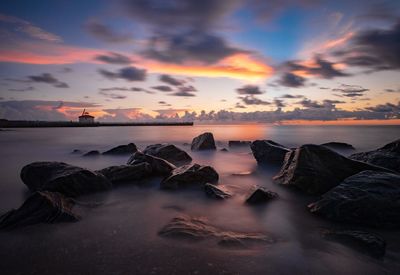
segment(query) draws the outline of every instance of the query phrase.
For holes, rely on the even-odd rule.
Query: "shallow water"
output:
[[[258,167],[248,148],[231,149],[227,152],[191,152],[188,145],[193,137],[205,131],[213,132],[219,148],[227,147],[227,140],[243,140],[270,139],[290,147],[295,147],[305,143],[322,143],[332,141],[346,142],[354,145],[358,151],[371,150],[399,138],[400,126],[276,126],[254,125],[197,125],[192,127],[121,127],[22,129],[0,132],[0,213],[19,206],[29,193],[18,176],[21,168],[29,162],[42,160],[61,161],[92,169],[98,169],[127,162],[127,157],[110,157],[85,158],[69,153],[74,149],[103,151],[117,145],[133,142],[141,148],[153,143],[170,142],[187,151],[197,163],[211,165],[219,172],[221,184],[235,196],[223,202],[207,199],[202,191],[194,190],[167,192],[158,189],[159,178],[148,181],[139,186],[128,185],[118,186],[111,192],[93,195],[81,200],[100,203],[97,207],[79,207],[83,218],[79,223],[31,226],[11,232],[0,232],[0,274],[213,274],[395,274],[400,268],[400,253],[398,232],[373,230],[386,238],[388,244],[386,256],[381,260],[374,259],[340,244],[323,239],[320,233],[323,228],[349,228],[344,225],[334,224],[311,215],[305,205],[317,199],[273,183],[270,178],[280,169],[276,167]],[[157,233],[169,220],[180,214],[206,217],[212,225],[228,230],[265,233],[274,238],[275,243],[248,249],[228,249],[218,246],[214,241],[192,242],[161,238]],[[279,194],[280,198],[260,207],[248,207],[242,203],[256,186],[263,186]]]

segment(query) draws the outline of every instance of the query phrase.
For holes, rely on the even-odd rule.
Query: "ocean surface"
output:
[[[104,151],[118,145],[134,142],[141,150],[153,143],[172,143],[188,152],[196,163],[214,166],[220,176],[219,183],[235,195],[226,201],[215,201],[207,198],[202,191],[186,190],[171,192],[161,191],[158,186],[160,179],[153,179],[139,186],[126,184],[106,193],[92,195],[81,199],[94,202],[96,206],[81,209],[82,220],[76,223],[50,224],[35,225],[9,232],[0,232],[0,274],[397,274],[400,269],[400,237],[397,231],[370,230],[383,236],[387,242],[386,257],[378,260],[338,243],[326,240],[321,235],[321,230],[328,228],[358,228],[341,224],[335,224],[312,215],[307,210],[306,205],[318,199],[273,183],[271,179],[278,171],[278,167],[258,167],[248,147],[231,149],[226,143],[230,140],[245,140],[270,139],[289,147],[295,147],[308,143],[320,144],[331,141],[349,142],[356,148],[356,152],[375,149],[400,137],[400,126],[272,126],[257,124],[253,125],[209,125],[152,127],[44,128],[0,130],[0,214],[19,206],[29,194],[19,175],[22,166],[34,161],[60,161],[92,169],[99,169],[113,165],[125,164],[128,157],[101,156],[94,158],[87,158],[70,153],[75,149]],[[215,242],[208,241],[190,242],[159,237],[158,231],[174,217],[182,214],[207,218],[212,225],[228,230],[248,232],[262,232],[274,238],[276,243],[246,249],[229,249],[218,246]],[[230,152],[191,152],[189,145],[193,137],[206,131],[214,133],[218,148],[228,148]],[[248,207],[243,202],[256,186],[263,186],[279,194],[280,198],[260,207]]]

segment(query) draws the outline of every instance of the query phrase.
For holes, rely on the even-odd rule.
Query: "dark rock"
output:
[[[257,140],[253,142],[249,145],[257,162],[259,163],[276,164],[281,165],[284,160],[286,154],[291,151],[290,149],[283,146],[270,140]]]
[[[97,150],[93,150],[88,152],[82,155],[85,157],[95,157],[100,155],[100,152]]]
[[[67,196],[73,197],[86,194],[108,190],[112,188],[112,183],[101,174],[86,169],[59,162],[34,162],[23,167],[21,171],[21,178],[25,185],[32,191],[47,191],[58,192]]]
[[[355,150],[355,149],[351,144],[340,142],[327,142],[329,143],[324,143],[320,145],[323,146],[327,147],[331,149],[338,150]]]
[[[82,151],[78,149],[74,149],[71,153],[72,154],[82,154],[83,152]]]
[[[198,150],[214,150],[217,148],[216,147],[213,135],[212,133],[206,132],[194,138],[191,144],[191,150],[197,151]]]
[[[303,145],[295,150],[287,154],[280,172],[273,179],[280,184],[294,186],[310,194],[323,194],[339,184],[346,178],[365,170],[388,171],[387,169],[361,162],[349,159],[323,146],[309,144]]]
[[[232,141],[228,141],[228,146],[231,147],[238,147],[249,146],[251,143],[251,141],[244,141],[230,140]]]
[[[221,152],[228,152],[228,149],[224,148],[220,149]]]
[[[381,237],[375,234],[364,231],[356,230],[327,230],[323,232],[323,236],[327,239],[336,241],[348,246],[354,248],[359,251],[374,257],[379,258],[383,257],[385,254],[386,244],[385,240]]]
[[[113,166],[102,169],[97,171],[105,176],[109,180],[113,183],[133,181],[137,181],[149,176],[152,174],[152,169],[150,164],[145,162],[139,164],[131,165],[127,165]]]
[[[219,199],[224,199],[228,198],[232,196],[231,194],[216,186],[212,184],[208,183],[207,182],[204,186],[204,189],[207,196],[212,198]]]
[[[74,200],[64,197],[61,193],[43,191],[41,192],[36,192],[29,197],[27,199],[18,209],[11,210],[0,217],[0,229],[7,230],[13,229],[19,227],[42,223],[74,222],[79,221],[80,220],[80,216],[73,212]]]
[[[138,151],[132,155],[128,161],[127,165],[135,165],[143,163],[147,163],[150,165],[152,172],[153,175],[157,176],[170,174],[172,170],[176,169],[176,166],[163,159],[156,157],[144,154],[144,153]]]
[[[177,189],[182,187],[191,186],[203,186],[207,183],[214,183],[218,181],[219,176],[217,172],[210,166],[204,166],[197,164],[190,164],[192,165],[187,165],[177,168],[168,176],[161,182],[161,187],[165,189]]]
[[[145,154],[150,155],[167,160],[169,162],[175,165],[186,164],[191,162],[192,158],[184,151],[172,144],[153,144],[155,145],[151,145],[147,146],[143,152]]]
[[[340,184],[322,196],[322,199],[308,206],[311,212],[335,221],[378,227],[400,227],[400,175],[385,172],[373,171],[364,171],[347,178]]]
[[[400,139],[397,140],[386,145],[378,149],[373,151],[357,153],[350,156],[349,158],[354,160],[363,161],[374,165],[381,166],[386,168],[400,173]]]
[[[246,203],[251,204],[257,204],[269,202],[271,200],[279,197],[279,195],[277,193],[267,190],[264,188],[258,188],[246,199]]]
[[[126,145],[121,145],[113,148],[107,151],[103,152],[103,155],[123,155],[132,154],[138,151],[136,146],[134,143],[130,143]]]

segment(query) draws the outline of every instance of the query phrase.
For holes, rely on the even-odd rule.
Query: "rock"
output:
[[[23,167],[20,176],[25,185],[32,191],[47,191],[58,192],[64,195],[72,197],[108,190],[112,188],[112,183],[101,174],[86,169],[59,162],[34,162]]]
[[[85,157],[95,157],[100,155],[100,152],[97,150],[93,150],[88,152],[82,155]]]
[[[197,164],[190,164],[177,168],[171,172],[171,174],[164,179],[161,183],[161,187],[165,189],[177,189],[182,187],[191,186],[202,186],[208,183],[214,183],[218,181],[219,176],[217,172],[210,166],[204,166]]]
[[[146,147],[143,153],[167,160],[169,162],[175,165],[186,164],[191,162],[192,158],[184,151],[172,144],[153,144],[155,145],[150,145]]]
[[[385,172],[375,171],[364,171],[347,178],[340,184],[322,196],[322,199],[307,206],[311,212],[335,221],[378,227],[394,227],[398,228],[400,224],[400,175]]]
[[[220,149],[221,152],[228,152],[228,149],[224,148]]]
[[[351,159],[366,162],[374,165],[381,166],[386,168],[400,173],[400,139],[392,142],[376,150],[371,151],[367,152],[363,152],[354,154],[349,157]]]
[[[228,146],[231,147],[238,147],[249,146],[251,143],[251,141],[244,141],[230,140],[232,141],[228,141]]]
[[[71,153],[72,154],[82,154],[83,152],[82,151],[78,149],[74,149]]]
[[[212,184],[208,183],[207,183],[204,185],[204,189],[207,196],[211,198],[220,199],[224,199],[228,198],[232,196],[231,194],[216,186]]]
[[[286,154],[292,150],[270,140],[257,140],[251,143],[250,147],[257,162],[260,164],[266,163],[267,164],[274,164],[281,165],[284,159]]]
[[[13,229],[20,227],[41,223],[75,222],[80,220],[80,216],[73,212],[73,208],[75,204],[73,199],[64,197],[61,193],[42,191],[33,193],[18,209],[11,210],[0,217],[0,229],[7,230]]]
[[[323,194],[336,186],[346,178],[365,170],[388,171],[387,169],[361,162],[349,159],[323,146],[309,144],[303,145],[295,150],[287,154],[280,172],[273,179],[280,184],[296,187],[310,194]]]
[[[213,135],[212,133],[206,132],[194,138],[191,144],[191,150],[195,151],[202,150],[214,150],[217,148],[216,147]]]
[[[272,243],[275,241],[264,234],[258,233],[249,233],[229,231],[225,231],[209,224],[205,218],[199,218],[182,215],[172,219],[170,222],[159,231],[159,235],[163,237],[183,239],[195,241],[210,239],[216,239],[218,244],[224,246],[229,247],[236,246],[234,247],[243,246],[249,244],[259,244]]]
[[[356,230],[327,230],[323,232],[323,236],[327,239],[337,241],[343,244],[354,248],[373,257],[380,258],[385,255],[386,244],[385,240],[381,237],[375,234],[364,231]]]
[[[140,180],[151,175],[152,171],[151,165],[145,162],[133,165],[125,165],[113,166],[102,169],[97,171],[105,176],[109,180],[113,183],[123,182],[134,181]]]
[[[268,190],[264,188],[258,188],[246,199],[246,203],[249,204],[257,204],[269,202],[271,200],[279,197],[280,196],[276,193]]]
[[[338,150],[355,150],[355,149],[351,144],[340,142],[327,142],[329,143],[324,143],[320,145],[323,146],[327,147],[331,149]]]
[[[103,152],[103,155],[123,155],[132,154],[138,151],[136,146],[134,143],[130,143],[126,145],[121,145],[113,148],[107,151]]]
[[[163,159],[156,157],[144,154],[144,153],[138,151],[132,155],[128,161],[127,165],[135,165],[143,163],[147,163],[150,165],[152,172],[153,175],[158,176],[162,176],[170,174],[172,170],[176,169],[176,166]]]

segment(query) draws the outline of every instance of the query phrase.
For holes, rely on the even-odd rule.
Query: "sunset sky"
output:
[[[117,1],[95,0],[40,0],[34,1],[8,0],[0,2],[0,118],[32,120],[75,120],[85,107],[99,121],[193,120],[207,122],[247,122],[292,123],[324,121],[328,123],[369,120],[371,124],[400,123],[400,1],[352,1],[284,0],[276,1],[254,0],[199,1],[177,0],[121,0]]]

